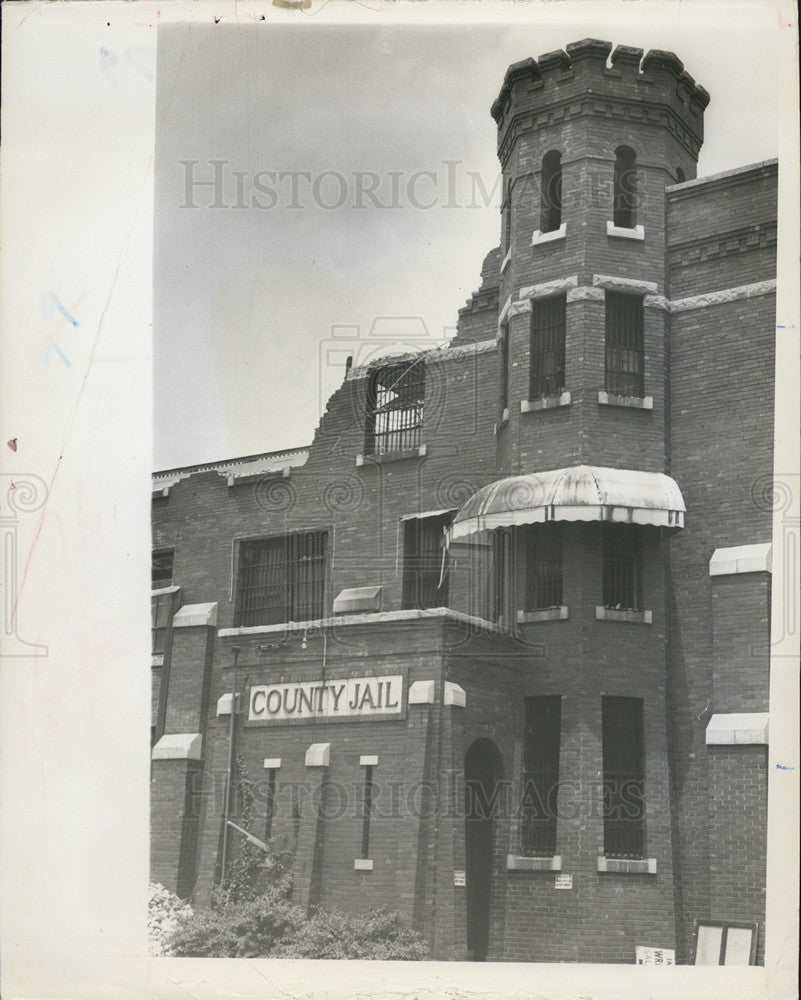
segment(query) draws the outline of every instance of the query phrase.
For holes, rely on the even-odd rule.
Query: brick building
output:
[[[764,947],[771,506],[765,499],[772,469],[777,164],[771,161],[696,179],[707,95],[673,54],[586,40],[509,67],[493,109],[503,176],[501,245],[485,256],[479,289],[459,313],[458,334],[446,347],[382,358],[347,370],[307,448],[157,473],[154,478],[152,878],[202,904],[221,874],[226,780],[237,752],[257,793],[251,834],[295,851],[295,899],[305,907],[392,907],[425,936],[435,959],[634,962],[637,946],[674,950],[677,963],[760,963]],[[239,835],[229,826],[226,857],[238,850]]]

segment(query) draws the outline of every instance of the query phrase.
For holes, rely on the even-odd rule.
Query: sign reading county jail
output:
[[[339,717],[397,715],[403,709],[403,675],[333,679],[325,682],[315,681],[252,686],[250,694],[249,720],[262,722]]]

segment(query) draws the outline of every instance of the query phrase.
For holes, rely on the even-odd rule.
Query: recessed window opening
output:
[[[602,702],[603,806],[604,840],[604,855],[609,858],[640,859],[644,857],[645,837],[643,722],[643,701],[638,698],[603,696]]]
[[[565,384],[565,344],[566,322],[566,297],[562,295],[532,301],[529,399],[533,400],[562,394]]]
[[[289,535],[240,543],[236,622],[237,627],[275,624],[284,622],[312,620],[323,617],[328,537],[327,531],[307,531]]]
[[[502,219],[503,239],[502,244],[504,257],[510,252],[511,248],[512,205],[512,183],[510,179],[505,184],[504,199],[504,203],[502,207]]]
[[[277,770],[276,768],[269,768],[267,772],[267,782],[265,812],[265,840],[268,841],[272,838],[272,831],[275,809]]]
[[[422,609],[448,606],[447,551],[445,547],[445,532],[453,518],[453,513],[448,513],[422,518],[410,518],[404,522],[404,551],[402,605],[403,609]]]
[[[369,859],[370,826],[370,822],[372,811],[373,781],[374,765],[368,765],[364,767],[363,804],[363,814],[361,848],[360,859]]]
[[[684,170],[680,167],[676,167],[676,179],[677,183],[682,183],[686,179]]]
[[[602,583],[604,607],[616,610],[643,611],[643,572],[641,544],[641,537],[637,527],[629,525],[603,524],[603,574]]]
[[[172,624],[172,620],[179,607],[180,601],[180,591],[151,596],[152,655],[163,655],[166,651],[168,637]]]
[[[174,550],[171,549],[167,550],[157,550],[152,552],[151,575],[151,586],[153,590],[157,590],[171,586],[173,582]]]
[[[499,369],[499,424],[504,418],[504,412],[508,410],[509,396],[509,346],[508,339],[509,335],[508,326],[504,325],[501,329],[498,345]]]
[[[372,373],[369,380],[367,396],[367,416],[365,449],[368,454],[380,455],[417,448],[420,444],[421,438],[425,389],[425,364],[419,359],[412,362],[383,366]]]
[[[605,388],[608,393],[619,396],[643,398],[644,393],[644,312],[642,296],[616,292],[607,290],[605,294]]]
[[[542,161],[541,178],[541,208],[540,229],[542,233],[556,231],[561,227],[562,215],[562,176],[561,153],[555,149],[545,154]]]
[[[525,698],[524,765],[524,787],[522,816],[521,851],[524,856],[551,856],[556,855],[561,717],[561,696],[546,696]]]
[[[560,607],[563,601],[562,592],[563,575],[562,562],[562,525],[557,523],[528,526],[525,532],[526,566],[525,610],[529,612]]]
[[[622,228],[635,228],[637,219],[637,165],[636,154],[632,148],[621,144],[615,151],[613,220],[614,226]]]

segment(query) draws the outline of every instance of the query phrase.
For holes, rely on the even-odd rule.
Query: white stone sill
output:
[[[531,623],[560,620],[567,620],[569,615],[567,606],[557,607],[527,612],[519,609],[517,613],[517,623]]]
[[[598,856],[597,861],[597,872],[602,873],[627,874],[657,874],[657,859],[653,858],[641,859],[621,859]]]
[[[560,855],[540,857],[532,857],[507,854],[506,869],[510,871],[562,871],[562,858]]]
[[[601,606],[596,606],[595,612],[595,616],[597,620],[644,624],[652,625],[652,610],[647,610],[643,611],[623,610],[612,609]]]
[[[570,405],[572,401],[572,397],[570,391],[566,391],[557,396],[544,397],[534,400],[521,400],[520,405],[520,409],[521,413],[525,413],[545,410]]]
[[[638,225],[633,228],[616,227],[612,221],[607,221],[607,236],[638,241],[644,241],[645,237],[644,228],[642,225]]]
[[[494,425],[494,434],[496,435],[505,427],[509,420],[509,409],[508,407],[503,410],[500,421]]]
[[[538,230],[533,232],[531,245],[536,246],[561,240],[566,239],[566,223],[562,223],[558,229],[546,232]]]
[[[423,444],[416,448],[380,454],[374,454],[364,455],[360,454],[356,456],[356,466],[360,467],[368,465],[376,465],[383,464],[410,459],[426,457],[427,449],[427,445]]]
[[[598,400],[599,404],[606,405],[647,410],[653,410],[653,396],[640,397],[612,395],[603,390],[599,390],[598,395]]]

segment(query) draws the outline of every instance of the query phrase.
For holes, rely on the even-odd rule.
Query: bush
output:
[[[321,959],[421,960],[428,957],[428,949],[421,936],[404,925],[399,914],[376,910],[364,916],[347,915],[336,911],[321,910],[305,922],[293,938],[281,940],[273,952],[273,957]]]
[[[171,955],[168,941],[184,918],[190,918],[193,914],[191,907],[160,884],[151,883],[148,906],[148,933],[149,951],[153,956]]]

